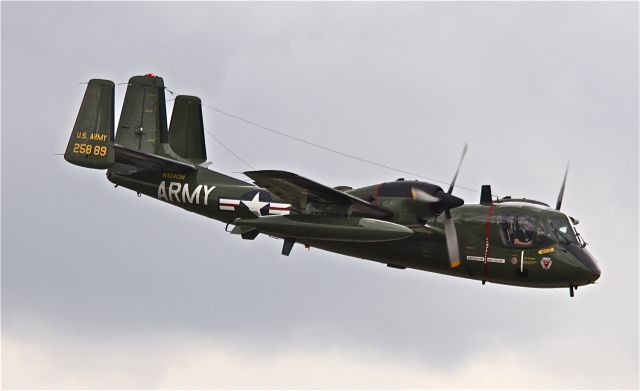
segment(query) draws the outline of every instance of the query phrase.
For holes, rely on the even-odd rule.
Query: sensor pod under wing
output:
[[[404,239],[413,235],[415,231],[405,226],[387,221],[369,218],[343,217],[311,215],[294,214],[282,216],[266,216],[258,218],[245,219],[241,218],[235,220],[234,225],[241,228],[237,233],[248,232],[248,230],[255,229],[262,233],[273,236],[301,241],[308,240],[325,240],[347,242],[380,242]]]

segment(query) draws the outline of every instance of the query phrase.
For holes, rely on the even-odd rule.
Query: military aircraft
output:
[[[479,204],[467,205],[452,193],[466,149],[466,144],[456,172],[447,191],[434,184],[400,179],[355,189],[344,186],[332,188],[291,172],[268,170],[244,172],[254,183],[245,182],[209,169],[205,144],[201,101],[198,97],[182,95],[176,97],[170,123],[167,127],[164,79],[152,74],[133,77],[129,80],[117,131],[114,135],[114,82],[94,78],[88,84],[64,157],[71,164],[94,169],[106,169],[107,178],[114,184],[227,224],[226,230],[250,241],[262,234],[283,240],[282,254],[288,256],[296,243],[337,253],[379,262],[398,269],[411,268],[482,281],[516,286],[546,288],[569,288],[571,298],[578,286],[594,283],[600,277],[600,270],[575,227],[579,221],[560,211],[567,175],[566,171],[555,208],[531,199],[494,198],[488,185],[482,186]]]

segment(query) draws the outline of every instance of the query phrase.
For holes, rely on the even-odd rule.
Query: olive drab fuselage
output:
[[[500,219],[509,216],[527,216],[546,222],[549,216],[560,216],[566,220],[566,215],[547,207],[528,203],[505,202],[488,205],[464,205],[451,210],[451,214],[457,228],[461,255],[461,266],[451,269],[447,257],[447,250],[442,237],[441,217],[430,218],[424,225],[425,229],[421,229],[414,224],[415,234],[400,240],[376,242],[337,241],[325,240],[305,240],[298,243],[311,247],[383,263],[396,268],[410,268],[501,284],[531,287],[560,287],[565,288],[571,284],[579,286],[593,282],[599,272],[594,262],[584,265],[584,258],[591,259],[589,253],[578,244],[561,242],[550,233],[549,241],[522,246],[508,243],[500,232]],[[108,179],[116,184],[198,214],[229,224],[240,218],[258,218],[269,215],[281,215],[281,209],[276,213],[271,212],[271,204],[288,205],[284,200],[266,190],[233,178],[202,168],[190,175],[161,172],[129,175],[118,174],[120,168],[117,164],[107,172]],[[258,214],[247,206],[254,198],[257,193],[259,202],[265,203]],[[573,255],[569,247],[580,248],[582,261]],[[358,193],[359,188],[350,192]],[[343,217],[347,220],[356,217]]]
[[[133,77],[129,80],[118,127],[114,133],[114,82],[107,80],[93,79],[89,82],[64,155],[65,160],[80,167],[107,170],[107,177],[114,184],[226,224],[225,230],[251,241],[261,234],[283,240],[282,254],[289,255],[295,243],[332,252],[379,262],[394,268],[411,268],[494,283],[541,288],[569,287],[572,297],[575,287],[596,282],[601,272],[574,227],[577,221],[560,211],[566,176],[555,209],[531,200],[493,199],[489,186],[483,186],[479,205],[470,205],[452,194],[466,148],[447,192],[431,183],[399,180],[353,189],[345,186],[332,188],[290,172],[273,170],[249,171],[243,173],[254,181],[250,183],[208,169],[201,104],[198,97],[180,95],[176,97],[170,124],[167,124],[164,79],[152,74]]]

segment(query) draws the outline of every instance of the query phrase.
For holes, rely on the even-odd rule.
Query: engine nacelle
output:
[[[463,205],[464,200],[446,193],[441,187],[429,183],[417,181],[406,181],[401,178],[393,182],[387,182],[348,191],[348,193],[379,206],[387,209],[393,212],[392,221],[403,224],[423,224],[427,219],[440,215],[443,211]]]

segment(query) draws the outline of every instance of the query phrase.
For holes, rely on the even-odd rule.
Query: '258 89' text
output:
[[[100,145],[93,146],[89,144],[75,143],[73,149],[73,153],[87,155],[106,156],[107,152],[107,146],[98,146]]]

